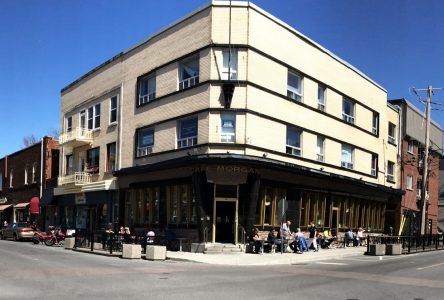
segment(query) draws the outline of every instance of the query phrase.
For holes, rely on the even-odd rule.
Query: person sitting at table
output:
[[[264,246],[265,250],[263,251],[270,252],[276,245],[277,240],[278,232],[274,227],[269,231],[267,238],[268,243],[265,245]]]
[[[300,254],[304,252],[304,251],[308,251],[307,243],[305,239],[305,237],[300,228],[297,228],[296,232],[294,234],[294,238],[293,242],[289,245],[293,252],[296,253]]]
[[[344,238],[345,239],[344,244],[345,247],[348,247],[350,242],[352,242],[353,245],[354,239],[354,235],[351,229],[349,228],[346,232]]]
[[[253,228],[251,234],[250,232],[249,241],[251,246],[254,253],[260,253],[261,248],[262,244],[261,240],[259,236],[259,233],[257,228]]]

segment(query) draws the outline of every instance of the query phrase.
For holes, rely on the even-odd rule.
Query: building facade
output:
[[[313,220],[319,228],[342,230],[361,227],[378,233],[395,226],[393,218],[386,218],[387,211],[394,210],[401,197],[398,138],[399,113],[397,108],[387,104],[387,91],[359,71],[324,48],[253,4],[245,2],[215,1],[194,12],[136,46],[119,54],[63,89],[61,123],[64,134],[77,137],[68,142],[61,137],[61,177],[57,194],[74,213],[83,205],[91,205],[96,221],[105,210],[94,202],[93,191],[103,193],[103,204],[107,204],[107,221],[139,230],[154,229],[161,233],[167,229],[177,236],[186,236],[193,240],[236,243],[242,240],[244,233],[254,227],[265,229],[280,225],[283,218],[293,220],[294,226],[304,228]],[[77,203],[76,197],[84,194],[86,203]],[[392,129],[396,130],[394,136],[386,135]]]
[[[52,138],[44,136],[41,141],[21,150],[4,157],[0,161],[0,176],[1,180],[0,191],[0,221],[9,223],[14,222],[35,222],[40,227],[44,227],[48,225],[55,225],[57,221],[50,219],[54,214],[47,205],[52,203],[52,197],[53,189],[56,185],[59,167],[59,151],[58,142]]]
[[[401,201],[396,210],[396,223],[401,225],[397,229],[397,233],[408,234],[414,234],[418,232],[420,228],[422,203],[421,194],[423,175],[425,143],[425,120],[423,112],[419,111],[414,105],[405,99],[395,99],[388,102],[401,108],[401,158],[400,162],[401,172],[401,186],[404,193]],[[428,172],[426,196],[426,218],[427,224],[426,229],[427,233],[437,234],[438,218],[439,176],[439,169],[440,159],[442,155],[443,135],[443,129],[435,122],[431,120],[430,129],[430,145],[428,163]]]

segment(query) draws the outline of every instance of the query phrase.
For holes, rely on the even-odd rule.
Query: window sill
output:
[[[113,127],[118,125],[118,123],[116,122],[111,122],[113,123],[109,123],[108,127]]]
[[[413,188],[406,188],[406,190],[411,191],[413,191]]]
[[[396,184],[396,181],[395,180],[387,179],[387,182],[394,184]]]
[[[389,144],[396,147],[397,145],[397,144],[390,141],[388,141],[388,145]]]

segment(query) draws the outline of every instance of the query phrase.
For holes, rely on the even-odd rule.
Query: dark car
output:
[[[16,241],[24,239],[32,239],[34,235],[34,230],[25,222],[19,222],[15,223],[10,223],[7,227],[2,229],[1,233],[2,239],[13,239]]]

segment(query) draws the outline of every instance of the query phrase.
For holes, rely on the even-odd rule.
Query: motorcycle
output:
[[[44,243],[46,246],[61,245],[64,243],[65,235],[61,230],[60,226],[53,228],[50,230],[48,230],[50,235],[47,239],[44,240]]]
[[[36,229],[34,232],[34,237],[33,235],[32,241],[34,244],[38,244],[42,243],[42,245],[45,241],[45,240],[50,238],[51,236],[52,235],[45,233],[47,232],[42,232]]]

